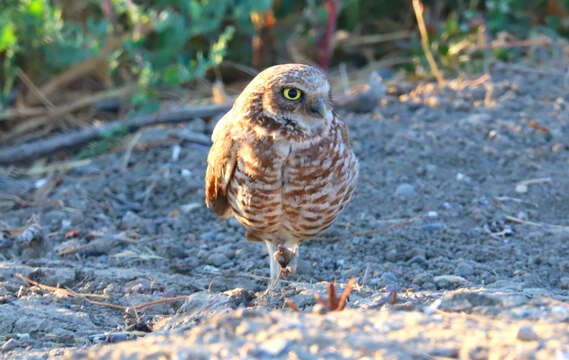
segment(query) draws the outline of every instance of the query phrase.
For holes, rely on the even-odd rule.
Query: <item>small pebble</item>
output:
[[[392,273],[388,272],[386,272],[382,274],[381,277],[384,282],[388,284],[395,284],[399,281],[398,280],[397,276]]]
[[[463,262],[462,262],[458,264],[455,271],[457,275],[461,276],[462,277],[466,277],[470,276],[474,273],[474,269],[473,266],[467,263]]]
[[[401,198],[410,198],[415,196],[416,195],[416,191],[414,186],[406,183],[403,183],[398,186],[395,192],[395,195]]]
[[[183,213],[188,213],[201,207],[201,203],[193,202],[195,203],[189,203],[181,206],[180,209]]]
[[[560,288],[566,290],[568,290],[569,288],[569,277],[567,276],[565,276],[560,279]]]
[[[460,276],[450,275],[442,275],[438,276],[435,276],[434,279],[435,283],[439,289],[453,289],[457,288],[466,283],[467,283],[467,280]]]
[[[179,156],[181,151],[181,148],[179,144],[175,144],[172,149],[172,161],[174,161],[174,162],[179,160]]]
[[[199,238],[200,240],[205,241],[213,241],[216,239],[217,233],[215,232],[206,232],[202,234],[201,234]]]
[[[433,280],[433,278],[429,273],[425,272],[420,272],[413,278],[412,282],[420,286],[421,286],[426,283],[434,281]]]
[[[228,257],[225,254],[221,253],[213,253],[207,258],[206,262],[211,265],[213,265],[217,267],[221,267],[224,264],[230,261]]]
[[[538,336],[530,326],[525,326],[520,328],[517,335],[517,339],[521,340],[522,341],[534,341],[538,340]]]
[[[423,265],[427,263],[425,256],[421,255],[417,255],[413,257],[408,261],[408,264],[412,264],[415,263],[421,265]]]
[[[15,334],[17,339],[23,341],[29,341],[30,339],[30,334],[28,333],[17,333]]]
[[[426,231],[437,231],[442,230],[446,228],[446,225],[441,223],[433,223],[429,224],[426,224],[419,227],[421,230]]]
[[[48,179],[47,178],[43,178],[34,182],[34,187],[37,189],[41,187],[47,183],[48,181]]]
[[[123,216],[121,221],[122,223],[122,227],[125,228],[134,228],[141,227],[143,223],[143,219],[142,218],[131,211],[127,211],[127,213]]]
[[[214,266],[209,265],[205,265],[203,268],[204,271],[209,272],[219,272],[219,269]]]
[[[515,185],[515,191],[518,193],[523,194],[528,192],[528,188],[527,184],[523,183],[522,183]]]
[[[435,211],[429,211],[427,214],[427,216],[431,218],[435,218],[438,217],[438,213]]]

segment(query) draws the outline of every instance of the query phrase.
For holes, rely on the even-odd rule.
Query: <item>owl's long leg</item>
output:
[[[267,291],[275,287],[280,277],[280,265],[274,255],[278,247],[277,243],[270,241],[264,241],[267,247],[270,264],[270,279]]]

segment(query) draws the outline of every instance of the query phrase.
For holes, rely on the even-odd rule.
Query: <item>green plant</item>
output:
[[[177,86],[204,75],[207,69],[220,63],[226,54],[228,45],[234,36],[254,32],[249,17],[250,11],[261,11],[271,6],[271,0],[175,0],[147,1],[117,0],[85,1],[80,9],[88,15],[75,14],[63,7],[65,0],[11,0],[0,2],[0,62],[3,70],[0,79],[2,83],[2,95],[6,97],[15,82],[17,68],[21,68],[37,83],[43,83],[51,77],[90,57],[102,56],[106,65],[105,77],[115,82],[136,81],[140,86],[140,90],[133,98],[133,103],[139,105],[153,95],[157,86]]]

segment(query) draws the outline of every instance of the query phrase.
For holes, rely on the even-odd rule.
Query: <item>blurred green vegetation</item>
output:
[[[0,72],[1,98],[6,102],[18,81],[19,68],[37,85],[43,84],[72,67],[92,59],[99,59],[90,71],[105,88],[135,83],[140,87],[132,99],[133,105],[143,105],[164,86],[182,86],[193,80],[204,77],[207,71],[226,60],[248,66],[262,67],[277,62],[296,60],[290,53],[292,47],[316,62],[320,45],[331,15],[324,3],[332,0],[84,0],[2,0],[0,4]],[[552,38],[569,35],[569,0],[424,0],[425,18],[429,32],[431,46],[444,70],[450,72],[477,70],[489,57],[509,61],[526,53],[523,46],[511,46],[512,42],[544,36]],[[336,31],[343,32],[351,38],[402,31],[415,31],[415,20],[410,1],[390,0],[338,0]],[[408,58],[404,65],[411,73],[427,68],[418,37],[356,47],[336,48],[330,60],[332,65],[343,62],[358,66],[392,54]],[[492,40],[504,38],[504,46],[488,45]],[[263,46],[254,48],[256,36]]]

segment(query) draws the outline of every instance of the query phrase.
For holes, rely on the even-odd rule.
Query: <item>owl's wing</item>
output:
[[[205,199],[207,207],[212,207],[217,215],[226,217],[230,216],[231,212],[227,197],[227,189],[234,172],[236,162],[237,144],[232,138],[231,130],[233,126],[232,116],[230,111],[220,119],[213,132],[212,137],[212,145],[207,158],[208,165],[206,173],[205,184]]]

